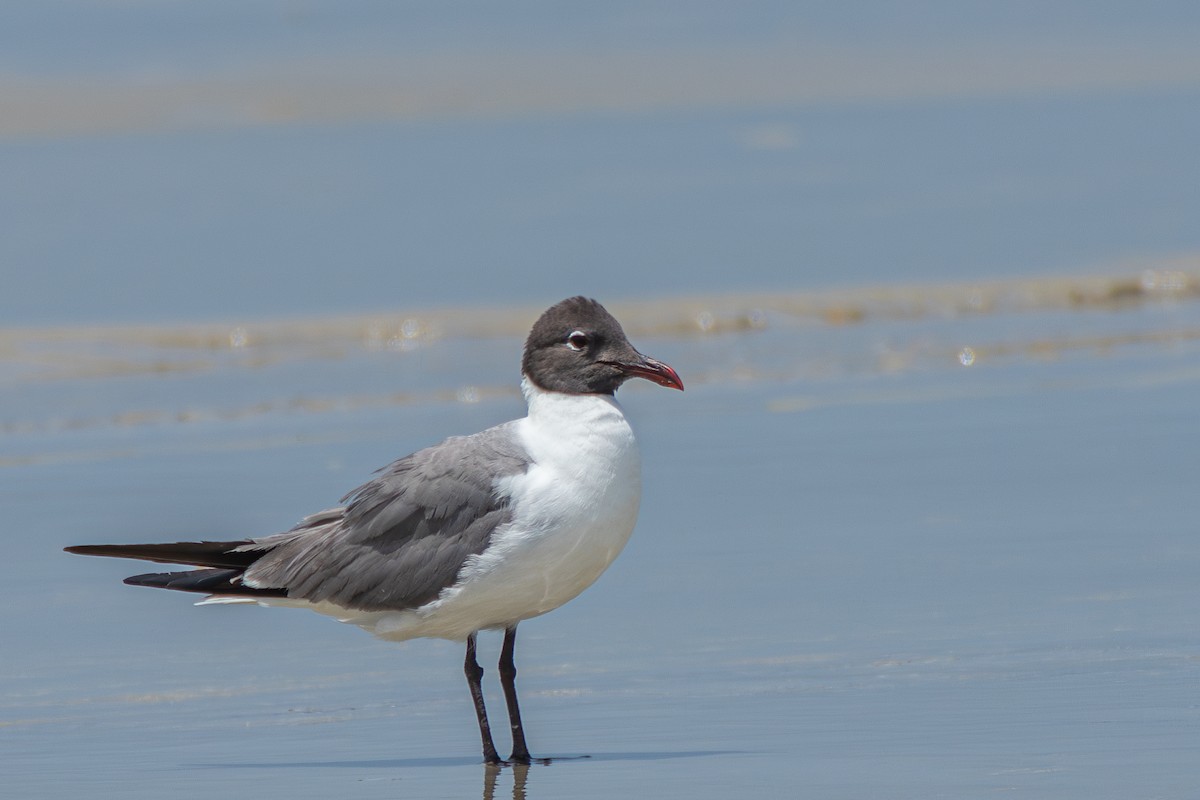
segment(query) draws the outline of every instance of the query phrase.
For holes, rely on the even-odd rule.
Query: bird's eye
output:
[[[589,343],[589,339],[587,335],[581,331],[576,330],[567,337],[567,344],[572,350],[580,351],[586,348]]]

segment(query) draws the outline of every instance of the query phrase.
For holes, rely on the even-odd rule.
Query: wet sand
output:
[[[18,796],[160,797],[165,785],[269,797],[648,796],[985,796],[1004,791],[1056,797],[1185,796],[1193,784],[1197,723],[1192,694],[1200,664],[1191,631],[1197,612],[1193,493],[1199,309],[1191,273],[1175,273],[1170,294],[1153,290],[1160,273],[1076,281],[1067,298],[1099,286],[1143,286],[1139,297],[954,310],[961,287],[881,287],[839,295],[838,308],[870,295],[876,309],[847,321],[820,313],[825,292],[745,306],[739,297],[678,300],[627,309],[635,342],[677,366],[689,389],[681,396],[630,386],[621,393],[645,445],[646,498],[636,537],[608,575],[571,605],[522,627],[521,677],[533,749],[560,762],[494,774],[479,766],[458,646],[443,642],[381,643],[322,617],[280,609],[191,607],[189,598],[121,586],[132,565],[63,556],[66,543],[270,533],[331,502],[389,460],[427,443],[520,414],[513,378],[524,309],[501,310],[464,335],[449,310],[379,317],[402,335],[379,341],[368,324],[337,322],[344,334],[302,335],[304,320],[248,326],[246,338],[171,328],[5,332],[4,366],[14,401],[5,407],[6,594],[4,662],[3,726],[7,788]],[[926,313],[881,313],[923,296]],[[403,337],[404,320],[420,319],[428,334]],[[488,640],[482,660],[494,662],[499,643]],[[812,316],[780,310],[798,304],[818,309]],[[754,325],[713,323],[749,315]]]

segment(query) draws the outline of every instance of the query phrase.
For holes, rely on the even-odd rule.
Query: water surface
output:
[[[375,317],[256,325],[217,336],[218,326],[8,332],[3,367],[13,400],[5,409],[6,592],[13,599],[0,614],[6,641],[3,704],[7,786],[22,796],[160,796],[164,784],[236,793],[251,785],[267,796],[608,796],[720,797],[739,790],[765,795],[960,797],[1014,791],[1052,797],[1186,796],[1194,780],[1197,668],[1193,477],[1199,276],[1167,272],[1117,278],[678,300],[621,309],[639,346],[675,364],[689,386],[683,396],[633,384],[621,392],[645,445],[646,497],[637,535],[609,575],[568,607],[522,626],[521,678],[533,748],[569,760],[495,776],[480,767],[458,646],[442,642],[382,643],[326,619],[289,610],[190,606],[190,598],[120,586],[131,565],[63,556],[66,543],[244,535],[279,530],[337,498],[395,455],[522,413],[513,378],[525,309],[499,310],[464,333],[453,310],[389,319],[398,335],[378,341]]]

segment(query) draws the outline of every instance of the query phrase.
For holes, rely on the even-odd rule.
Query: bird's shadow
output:
[[[387,769],[480,766],[491,769],[503,769],[510,765],[494,767],[482,763],[478,757],[432,757],[426,758],[377,759],[291,762],[285,761],[271,762],[195,763],[183,765],[190,768],[213,769],[291,769],[314,768],[345,769]],[[534,758],[534,765],[554,765],[583,762],[590,763],[613,761],[648,761],[733,755],[742,751],[697,750],[689,751],[610,752],[586,754],[565,754]]]

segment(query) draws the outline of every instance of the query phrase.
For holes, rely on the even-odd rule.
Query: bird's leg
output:
[[[478,663],[476,657],[476,633],[468,635],[464,668],[474,704],[481,735],[484,761],[488,764],[500,764],[504,763],[499,757],[493,741],[487,716],[481,681],[484,672]]]
[[[515,764],[527,764],[531,761],[522,726],[515,683],[517,670],[514,661],[514,653],[516,633],[516,625],[506,628],[498,669],[506,701],[512,734],[513,749],[509,760]]]

